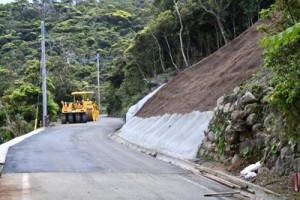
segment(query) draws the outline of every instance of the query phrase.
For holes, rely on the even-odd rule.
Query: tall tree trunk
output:
[[[6,117],[6,124],[10,131],[12,131],[12,125],[7,112],[5,106],[2,105],[2,101],[0,99],[0,106],[2,109]],[[16,137],[16,136],[13,132],[13,136]]]
[[[176,12],[179,18],[180,24],[180,35],[179,33],[180,39],[180,47],[182,56],[184,60],[185,66],[188,67],[189,65],[184,51],[183,38],[183,28],[182,17],[180,13],[178,5],[178,0],[176,3],[176,0],[173,0],[175,7]]]
[[[186,51],[186,55],[188,63],[192,63],[190,61],[190,50],[189,52],[191,42],[190,39],[189,29],[187,28],[186,30],[187,34],[186,32],[187,36],[187,40]]]
[[[178,71],[180,71],[178,67],[174,61],[171,50],[168,39],[166,33],[164,35],[166,43],[167,43],[168,50],[171,61],[173,65],[176,69]]]
[[[222,20],[219,15],[215,15],[215,16],[217,20],[218,25],[220,29],[221,33],[225,43],[226,45],[228,42],[228,40],[226,34],[225,29],[223,25]]]
[[[236,15],[236,8],[234,3],[233,6],[233,14],[232,18],[233,32],[233,37],[236,38],[236,23],[235,19]]]
[[[217,27],[218,26],[214,24],[215,29],[216,33],[216,41],[217,49],[219,49],[221,45],[220,44],[219,32]]]
[[[225,43],[226,45],[228,42],[228,40],[226,32],[223,24],[222,19],[220,12],[221,11],[216,11],[210,10],[203,4],[202,0],[199,0],[199,2],[202,8],[208,13],[212,14],[216,19],[220,30]],[[219,7],[217,8],[220,9],[222,8],[218,8],[221,6],[216,3],[218,2],[215,2],[215,6]],[[227,8],[230,4],[229,2],[228,5],[223,8],[221,9],[223,9]]]
[[[165,68],[163,60],[162,49],[157,38],[156,37],[153,33],[151,33],[153,38],[154,38],[155,41],[158,47],[160,61],[162,70],[164,71],[162,72],[165,72]]]

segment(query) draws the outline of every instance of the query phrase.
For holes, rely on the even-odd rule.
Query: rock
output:
[[[286,168],[284,172],[284,175],[287,176],[290,174],[291,170],[290,168]]]
[[[300,173],[300,158],[296,158],[293,163],[293,167],[294,171]]]
[[[251,140],[250,141],[247,137],[245,141],[240,143],[239,148],[239,152],[243,152],[244,149],[248,148],[248,151],[251,152],[252,152],[255,146],[255,141]]]
[[[228,144],[232,144],[236,142],[237,138],[237,134],[235,133],[231,124],[230,124],[226,127],[225,132],[225,140]]]
[[[268,96],[263,96],[260,101],[260,103],[265,104],[269,103],[268,102]]]
[[[200,157],[201,156],[204,156],[206,152],[207,151],[203,148],[201,148],[199,152]]]
[[[280,175],[278,176],[282,176],[284,173],[284,169],[282,168],[283,162],[281,158],[280,157],[276,160],[275,165],[275,171]]]
[[[243,133],[239,135],[239,140],[240,142],[244,142],[246,139],[248,135],[245,133]]]
[[[258,123],[258,116],[254,113],[253,113],[249,115],[246,120],[246,124],[249,126],[250,126],[254,125],[257,121]]]
[[[220,107],[221,105],[224,101],[224,96],[221,96],[217,101],[217,107]]]
[[[207,134],[207,136],[208,140],[212,142],[216,141],[215,140],[215,133],[211,131]]]
[[[252,127],[252,131],[255,132],[259,131],[263,126],[261,123],[256,123],[258,124],[254,124]]]
[[[227,144],[226,142],[225,147],[225,152],[228,154],[230,154],[231,150],[230,144]]]
[[[231,116],[233,121],[237,121],[237,120],[241,119],[240,114],[240,110],[236,110],[232,112]]]
[[[241,95],[238,95],[237,98],[236,102],[233,104],[235,104],[235,108],[238,110],[241,109],[242,104],[241,97],[242,99]]]
[[[235,110],[235,106],[233,102],[230,107],[229,111],[232,112]]]
[[[290,147],[286,146],[287,147],[282,148],[280,152],[280,158],[283,160],[288,160],[292,158],[293,154],[293,153]]]
[[[270,170],[266,167],[262,167],[258,169],[258,174],[269,174],[270,172]]]
[[[204,144],[204,148],[208,151],[212,151],[212,143],[210,142],[205,142]]]
[[[275,91],[274,90],[274,88],[272,87],[266,87],[265,89],[264,87],[263,94],[267,94],[267,93]]]
[[[251,114],[251,113],[255,113],[257,109],[258,107],[259,109],[259,104],[255,103],[251,103],[253,104],[249,104],[245,106],[244,110],[247,116]]]
[[[300,153],[300,140],[298,143],[297,141],[296,150],[295,148],[296,152],[296,153]]]
[[[268,115],[264,120],[264,125],[267,129],[268,128],[272,126],[272,123],[274,119],[274,114],[272,113]]]
[[[256,139],[261,140],[265,142],[265,140],[267,140],[269,136],[270,135],[265,132],[256,132],[255,137]],[[263,146],[267,146],[269,145],[265,145]]]
[[[219,112],[224,110],[224,106],[223,105],[219,105],[221,106],[218,106],[218,113],[221,113]]]
[[[242,110],[241,112],[240,110],[240,115],[241,119],[245,119],[247,117],[246,112]]]
[[[240,162],[240,158],[241,159],[238,154],[235,154],[231,160],[231,162],[234,166],[235,165],[239,162]]]
[[[271,144],[272,140],[272,135],[268,134],[267,135],[267,136],[264,141],[265,146],[269,146]]]
[[[238,94],[240,91],[241,90],[240,87],[235,87],[233,91],[234,96],[235,95],[239,95]]]
[[[250,92],[247,91],[243,97],[241,98],[241,102],[243,105],[252,103],[257,102],[257,98]]]
[[[238,133],[242,132],[245,132],[246,130],[245,123],[244,125],[243,121],[240,121],[238,122],[234,125],[233,130],[236,132],[240,132]]]
[[[232,104],[236,101],[237,97],[235,94],[232,94],[226,97],[226,102],[232,103]]]
[[[211,146],[211,151],[214,152],[218,152],[216,151],[215,150],[217,146],[216,143],[212,143]]]
[[[231,103],[227,103],[227,105],[226,103],[223,109],[223,112],[226,113],[228,113],[230,111]]]
[[[213,111],[214,113],[214,117],[213,115],[214,119],[216,115],[217,116],[219,112],[219,108],[217,107],[215,107]]]

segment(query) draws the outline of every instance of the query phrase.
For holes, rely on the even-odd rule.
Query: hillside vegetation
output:
[[[96,90],[97,76],[94,59],[98,52],[100,56],[101,101],[103,106],[102,111],[106,110],[111,115],[123,115],[129,107],[160,82],[168,80],[170,76],[192,65],[226,44],[258,20],[259,12],[262,8],[269,8],[273,1],[249,1],[227,0],[223,1],[197,0],[156,0],[152,1],[124,0],[113,1],[107,0],[66,0],[58,1],[54,0],[34,1],[30,3],[26,0],[18,0],[14,3],[0,5],[0,97],[5,108],[0,109],[1,142],[6,141],[13,137],[23,134],[33,129],[35,119],[41,120],[41,80],[40,71],[41,43],[40,24],[43,19],[46,25],[46,55],[48,102],[48,113],[51,120],[55,120],[59,112],[60,100],[69,100],[69,94],[76,90]],[[160,74],[165,74],[162,80]]]

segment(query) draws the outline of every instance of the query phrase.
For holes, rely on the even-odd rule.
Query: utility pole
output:
[[[100,110],[100,77],[99,74],[100,76],[99,64],[100,60],[99,62],[100,57],[99,59],[99,53],[97,53],[97,85],[98,91],[97,89],[98,93],[98,102],[99,112]]]
[[[42,53],[41,58],[42,76],[42,95],[43,113],[43,117],[42,115],[43,121],[43,126],[46,127],[47,125],[47,97],[46,90],[46,71],[45,54],[45,25],[43,20],[41,23],[42,45]]]

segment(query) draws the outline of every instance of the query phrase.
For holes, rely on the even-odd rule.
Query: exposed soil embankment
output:
[[[148,117],[162,115],[166,113],[172,114],[177,113],[185,114],[194,111],[205,111],[212,110],[216,105],[217,99],[226,93],[230,93],[234,87],[238,86],[251,77],[251,75],[257,71],[261,65],[262,57],[262,50],[259,46],[259,41],[261,34],[256,29],[262,22],[258,22],[243,33],[238,37],[217,51],[193,66],[180,73],[171,80],[150,99],[146,103],[143,107],[136,115],[140,117]]]

